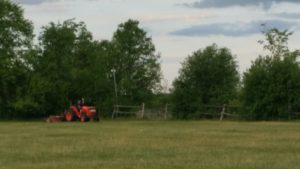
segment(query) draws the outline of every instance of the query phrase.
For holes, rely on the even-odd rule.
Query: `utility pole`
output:
[[[111,71],[113,75],[114,81],[115,95],[115,103],[116,101],[114,108],[114,110],[112,114],[112,118],[114,118],[114,116],[117,112],[118,114],[119,109],[118,111],[119,107],[118,109],[118,98],[117,89],[116,76],[115,78],[116,69],[112,68],[114,69],[111,69]]]
[[[114,83],[115,91],[116,105],[118,105],[118,100],[117,87],[116,79],[115,72],[116,74],[116,69],[112,68],[114,69],[111,69],[112,74],[113,72]]]

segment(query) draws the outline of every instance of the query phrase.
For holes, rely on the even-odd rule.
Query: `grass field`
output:
[[[165,122],[155,121],[106,121],[98,123],[64,123],[50,124],[39,122],[0,122],[0,169],[7,169],[127,169],[192,169],[196,168],[203,169],[299,169],[300,165],[300,122],[223,122],[195,121],[186,122],[170,121]]]

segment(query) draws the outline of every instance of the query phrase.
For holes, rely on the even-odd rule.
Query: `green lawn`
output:
[[[184,122],[171,121],[104,121],[97,123],[64,123],[50,124],[39,122],[0,122],[0,169],[108,169],[192,169],[196,168],[207,169],[298,169],[300,165],[300,122],[221,122],[197,121]]]

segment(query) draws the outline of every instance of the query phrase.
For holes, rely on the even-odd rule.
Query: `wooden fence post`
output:
[[[167,118],[168,110],[168,104],[166,104],[165,107],[165,112],[164,116],[166,117],[164,117],[166,121]]]
[[[144,119],[145,108],[145,104],[143,102],[142,104],[142,119]]]
[[[222,121],[224,117],[224,114],[226,110],[226,104],[224,104],[221,112],[220,121]]]
[[[114,105],[114,107],[112,115],[112,119],[114,119],[114,115],[116,111],[116,105]]]

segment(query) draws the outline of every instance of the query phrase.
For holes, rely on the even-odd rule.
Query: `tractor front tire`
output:
[[[75,120],[75,114],[71,111],[73,110],[67,110],[65,114],[65,118],[67,122],[71,122]]]

